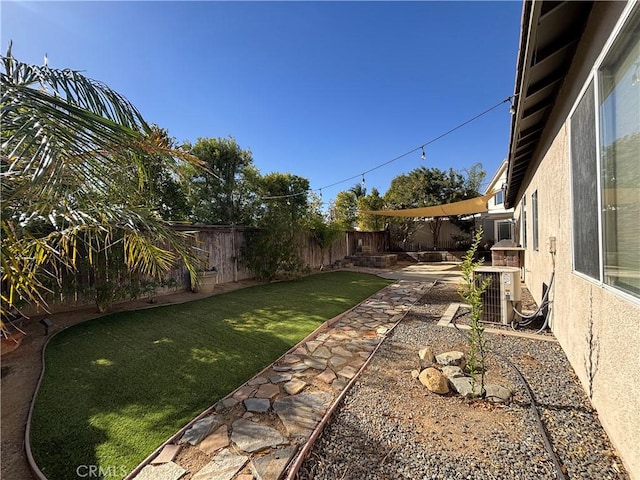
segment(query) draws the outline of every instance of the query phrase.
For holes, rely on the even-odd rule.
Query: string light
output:
[[[516,111],[516,108],[514,104],[515,95],[511,97],[510,97],[507,99],[509,102],[510,103],[509,112],[511,115],[515,115]]]
[[[327,189],[355,179],[362,175],[362,185],[365,186],[365,174],[369,173],[392,163],[416,152],[422,150],[421,159],[426,159],[425,147],[447,136],[470,123],[491,112],[505,103],[510,103],[510,107],[509,112],[514,115],[515,109],[513,101],[517,95],[507,97],[507,98],[463,122],[423,144],[409,151],[397,156],[366,171],[359,175],[355,175],[322,187],[317,190]],[[266,197],[262,197],[263,200],[279,199],[293,197],[307,194],[310,190],[286,195]]]

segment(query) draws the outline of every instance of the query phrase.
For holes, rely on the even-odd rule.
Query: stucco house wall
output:
[[[514,215],[517,222],[517,243],[523,243],[522,219],[523,203],[522,198],[526,196],[527,224],[527,246],[525,254],[525,282],[537,301],[541,301],[543,284],[549,284],[555,261],[555,282],[551,292],[551,323],[553,332],[561,344],[579,379],[599,414],[600,419],[613,444],[619,451],[632,478],[640,480],[640,358],[638,352],[640,345],[640,300],[624,294],[573,271],[572,217],[569,114],[578,99],[591,71],[615,28],[626,6],[626,2],[599,2],[594,5],[571,67],[566,77],[522,185],[518,192]],[[532,193],[537,191],[539,248],[534,251],[532,238],[533,224],[531,204]],[[549,253],[549,237],[555,237],[556,256]]]

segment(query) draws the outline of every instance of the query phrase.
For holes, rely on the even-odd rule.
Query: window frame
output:
[[[534,251],[539,251],[539,239],[538,216],[538,190],[536,189],[531,196],[531,212],[532,220],[531,218],[532,226],[532,247]]]
[[[521,246],[526,249],[528,247],[527,236],[527,213],[526,194],[522,196],[521,203]]]
[[[640,3],[630,2],[623,12],[588,74],[567,116],[566,126],[568,133],[569,175],[571,227],[573,231],[575,209],[573,185],[573,170],[571,140],[571,121],[581,101],[591,85],[593,85],[593,98],[595,105],[595,115],[594,119],[597,179],[596,180],[598,204],[597,212],[598,246],[598,279],[576,270],[575,263],[575,253],[576,245],[572,230],[571,237],[571,273],[608,291],[635,303],[640,304],[640,296],[636,296],[607,283],[605,279],[605,264],[604,225],[602,204],[603,200],[602,191],[601,124],[600,105],[600,85],[599,72],[607,57],[633,14],[640,15]],[[525,202],[525,196],[521,201]]]

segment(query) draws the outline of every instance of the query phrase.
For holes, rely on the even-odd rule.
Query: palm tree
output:
[[[172,148],[158,129],[151,128],[128,100],[102,83],[88,78],[73,70],[28,65],[13,58],[10,43],[6,56],[2,56],[0,116],[2,138],[0,164],[2,195],[0,227],[2,235],[0,269],[2,279],[1,310],[3,317],[18,307],[21,301],[47,308],[47,286],[61,279],[62,275],[76,271],[80,255],[94,266],[97,258],[117,250],[129,270],[143,276],[159,279],[173,266],[178,258],[182,259],[193,279],[197,272],[197,254],[191,246],[189,233],[173,231],[151,207],[144,194],[149,158],[164,158],[169,168],[178,158],[197,164],[197,160]]]
[[[358,183],[351,187],[348,191],[353,193],[356,197],[356,201],[362,197],[366,196],[366,187],[365,187],[360,183]]]

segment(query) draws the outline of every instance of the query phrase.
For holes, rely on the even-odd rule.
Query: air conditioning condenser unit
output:
[[[485,266],[474,269],[474,282],[478,285],[486,278],[490,279],[488,286],[482,295],[483,310],[481,319],[483,322],[496,323],[504,325],[509,325],[514,317],[514,307],[520,310],[521,299],[520,269],[515,267],[495,266]]]

